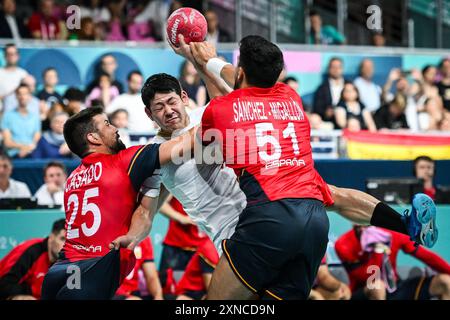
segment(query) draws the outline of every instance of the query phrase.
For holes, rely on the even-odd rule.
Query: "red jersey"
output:
[[[132,216],[137,204],[137,196],[143,182],[147,178],[152,175],[153,171],[159,168],[159,145],[138,146],[126,149],[115,155],[93,153],[82,159],[82,163],[73,171],[67,180],[64,195],[64,204],[66,215],[67,238],[62,251],[64,260],[75,261],[105,256],[110,250],[108,245],[119,236],[124,235],[128,232]],[[126,254],[132,259],[133,253],[121,248],[121,254]]]
[[[128,275],[124,280],[122,284],[119,288],[116,293],[118,295],[123,295],[128,296],[134,292],[139,290],[138,283],[139,285],[139,271],[144,263],[149,262],[153,262],[154,258],[153,249],[150,237],[146,237],[139,245],[135,247],[134,252],[135,257],[136,261],[134,268]]]
[[[350,281],[350,287],[352,291],[364,286],[370,276],[373,276],[373,272],[370,266],[377,266],[381,269],[383,261],[383,253],[363,252],[360,241],[354,229],[353,229],[343,235],[336,241],[335,246],[336,252],[343,263],[348,273]],[[429,250],[422,247],[415,247],[414,242],[409,239],[406,235],[381,228],[382,230],[391,234],[392,238],[390,250],[389,259],[396,277],[398,278],[397,269],[397,255],[400,250],[406,253],[414,256],[438,272],[443,273],[450,274],[450,266],[447,262],[437,255]]]
[[[273,201],[285,198],[313,198],[322,201],[327,205],[331,205],[333,201],[328,187],[314,168],[310,138],[310,125],[303,108],[301,100],[297,93],[288,86],[281,82],[270,88],[248,88],[236,90],[225,96],[213,99],[205,110],[202,119],[202,139],[205,144],[217,138],[222,144],[222,150],[225,161],[229,167],[233,168],[240,179],[241,188],[247,196],[247,201],[249,205],[266,200]]]
[[[56,18],[52,17],[46,18],[40,13],[33,13],[29,20],[28,27],[31,33],[37,32],[37,31],[41,33],[41,40],[56,40],[59,33],[60,32],[59,27],[59,22]]]
[[[219,260],[218,253],[211,240],[208,237],[198,248],[197,252],[193,256],[187,266],[183,276],[178,283],[176,289],[176,294],[180,295],[189,291],[207,291],[203,278],[204,274],[213,272]]]
[[[203,232],[195,225],[190,224],[188,225],[184,225],[174,220],[170,219],[169,226],[167,233],[163,242],[164,244],[192,251],[196,250],[199,245],[204,241],[207,235]],[[169,203],[173,208],[175,210],[182,214],[187,216],[187,214],[184,210],[182,205],[177,199],[173,197]]]
[[[0,261],[0,300],[16,295],[31,295],[40,300],[43,280],[51,264],[49,259],[48,246],[48,238],[44,239],[35,239],[29,240],[17,246]]]

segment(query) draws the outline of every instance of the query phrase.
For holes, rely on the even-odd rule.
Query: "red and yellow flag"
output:
[[[428,156],[436,160],[446,160],[450,159],[450,134],[433,134],[405,133],[381,132],[373,133],[366,131],[352,132],[345,130],[343,136],[347,142],[347,151],[349,159],[369,159],[392,160],[412,160],[419,156]]]

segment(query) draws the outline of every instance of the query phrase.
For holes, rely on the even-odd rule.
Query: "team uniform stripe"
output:
[[[227,259],[233,271],[243,284],[256,294],[257,292],[257,290],[250,285],[240,274],[236,268],[233,263],[226,247],[226,240],[223,240],[223,249],[225,253]]]

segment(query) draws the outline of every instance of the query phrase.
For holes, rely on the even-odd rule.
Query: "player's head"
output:
[[[156,122],[160,127],[162,132],[170,134],[175,130],[184,128],[189,124],[189,119],[186,110],[189,104],[189,99],[187,93],[183,91],[180,82],[174,77],[164,73],[156,74],[147,79],[141,91],[142,96],[142,100],[145,106],[145,110],[150,119]]]
[[[58,256],[59,253],[63,246],[66,239],[65,219],[61,219],[54,222],[52,228],[51,232],[48,239],[48,248],[50,261],[53,262],[57,260]]]
[[[68,119],[64,125],[64,138],[70,150],[78,156],[82,158],[93,152],[97,152],[111,154],[115,154],[126,148],[122,141],[120,139],[117,128],[110,124],[107,116],[101,107],[91,107],[80,112]]]
[[[433,159],[427,156],[420,156],[415,159],[413,164],[414,166],[414,172],[413,172],[416,178],[422,179],[425,181],[432,181],[434,177],[435,171],[435,163]]]
[[[238,65],[235,76],[235,89],[252,86],[262,88],[269,88],[275,85],[284,66],[284,61],[282,52],[276,45],[262,37],[252,35],[243,38],[240,42],[240,52]]]

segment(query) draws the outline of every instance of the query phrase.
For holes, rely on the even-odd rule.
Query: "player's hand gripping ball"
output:
[[[201,42],[205,40],[207,33],[207,22],[204,16],[198,11],[192,8],[184,7],[173,12],[169,17],[167,21],[167,38],[175,47],[179,47],[179,42],[178,35],[181,34],[184,36],[184,41],[188,44],[191,42]]]

